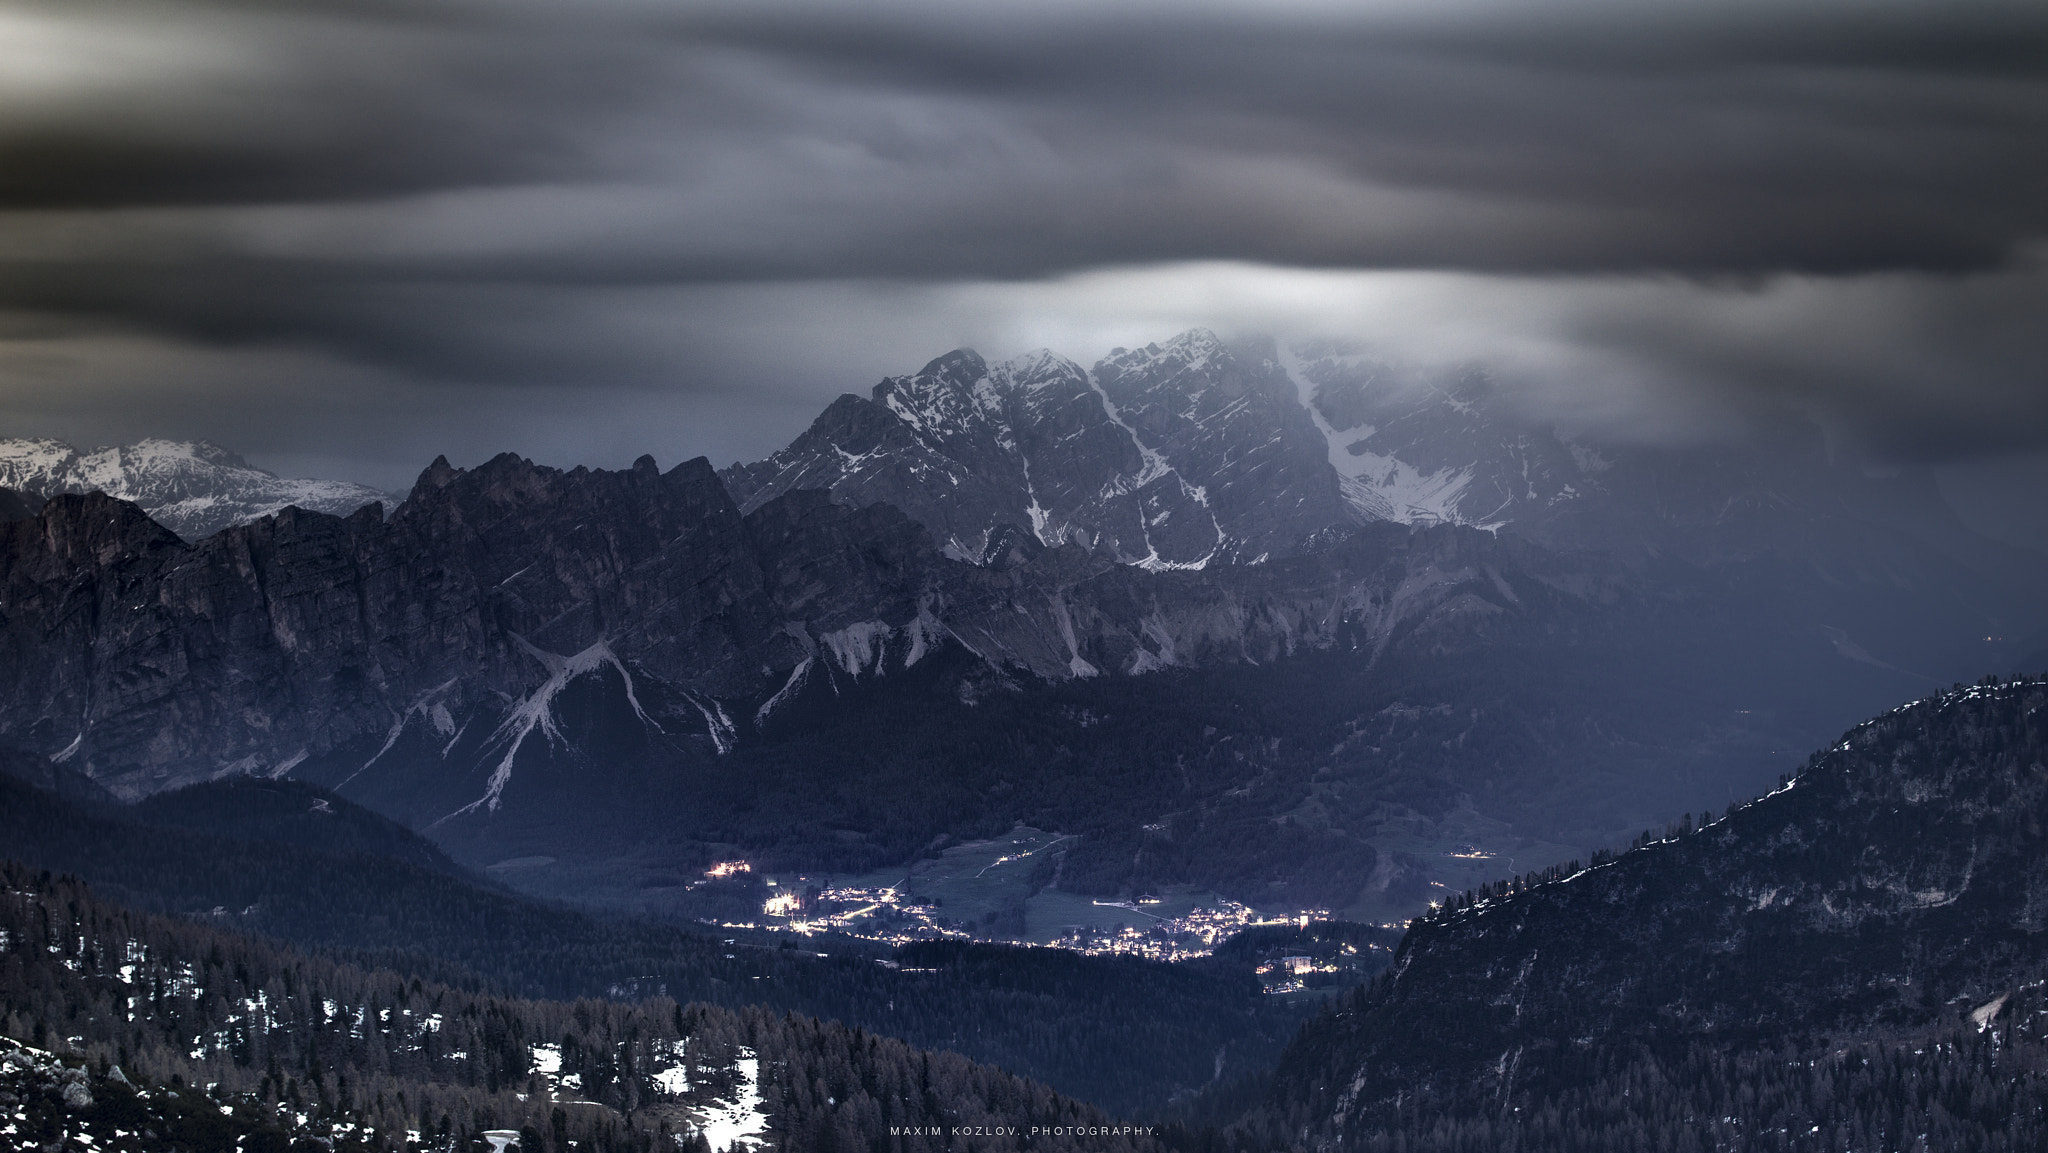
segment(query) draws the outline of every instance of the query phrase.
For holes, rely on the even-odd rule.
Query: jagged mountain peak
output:
[[[991,544],[1024,534],[1049,547],[1072,543],[1124,563],[1153,568],[1258,562],[1320,549],[1367,521],[1509,529],[1550,545],[1634,554],[1675,552],[1708,559],[1799,547],[1794,524],[1816,508],[1890,532],[1896,519],[1880,486],[1830,461],[1819,444],[1685,450],[1603,443],[1566,434],[1521,409],[1515,392],[1472,364],[1421,366],[1391,361],[1367,347],[1326,340],[1286,344],[1195,328],[1139,348],[1117,348],[1089,369],[1048,349],[993,363],[964,348],[874,386],[871,399],[842,396],[786,448],[761,462],[734,465],[721,473],[743,511],[798,488],[818,488],[852,505],[891,503],[928,527],[952,557],[974,563],[1008,552]],[[1930,499],[1911,532],[1976,547]]]
[[[1095,368],[1095,373],[1116,395],[1113,381],[1143,379],[1150,388],[1198,392],[1226,377],[1234,377],[1241,366],[1232,349],[1213,333],[1195,328],[1163,343],[1150,344],[1138,349],[1114,349]]]
[[[966,436],[1002,437],[1007,431],[1004,398],[989,378],[988,366],[978,354],[962,348],[935,360],[914,376],[888,378],[874,386],[873,400],[889,409],[922,437],[935,444]]]
[[[503,452],[471,468],[454,467],[443,454],[423,471],[405,504],[433,500],[436,493],[453,488],[506,501],[571,492],[587,486],[641,486],[653,481],[673,487],[715,483],[717,473],[707,458],[700,456],[683,461],[664,473],[651,455],[642,455],[628,468],[620,470],[595,469],[580,465],[567,469],[545,465],[513,452]]]
[[[423,488],[439,488],[444,487],[457,476],[458,472],[448,460],[444,453],[436,456],[415,483],[414,493]]]
[[[1191,364],[1199,364],[1227,350],[1226,342],[1214,332],[1206,328],[1194,327],[1179,333],[1163,342],[1154,342],[1135,349],[1115,348],[1105,357],[1104,364],[1125,365],[1164,360],[1176,360]]]
[[[991,407],[990,399],[980,387],[988,376],[988,364],[973,350],[960,348],[934,359],[914,374],[886,378],[875,385],[870,394],[874,402],[890,408],[909,421],[938,433]]]
[[[151,517],[187,540],[197,540],[229,526],[246,523],[290,505],[341,515],[390,498],[378,490],[343,482],[285,478],[255,467],[239,455],[212,442],[147,438],[125,446],[98,448],[85,452],[51,438],[0,439],[0,485],[48,497],[63,493],[100,492],[139,504]]]
[[[46,564],[65,566],[81,564],[105,565],[124,557],[149,556],[168,550],[182,550],[185,546],[178,536],[145,514],[136,504],[96,491],[83,494],[61,493],[47,501],[36,518],[11,522],[0,528],[17,540],[35,539]]]
[[[1197,328],[1142,351],[1119,350],[1091,371],[1047,349],[991,365],[965,349],[938,358],[915,375],[885,379],[873,390],[873,411],[842,397],[789,448],[758,464],[736,466],[723,474],[745,509],[798,487],[826,488],[843,502],[894,504],[927,525],[955,558],[976,562],[1013,551],[993,544],[1024,533],[1045,546],[1072,543],[1145,567],[1199,567],[1218,559],[1254,560],[1291,553],[1316,534],[1350,519],[1331,477],[1317,474],[1320,449],[1271,356],[1234,357],[1216,334]]]
[[[988,366],[983,357],[972,348],[960,347],[952,350],[932,360],[913,375],[913,379],[931,379],[959,385],[970,385],[986,374]]]
[[[990,374],[1019,389],[1041,389],[1065,382],[1086,381],[1088,377],[1087,369],[1076,362],[1049,349],[1039,348],[989,367]]]

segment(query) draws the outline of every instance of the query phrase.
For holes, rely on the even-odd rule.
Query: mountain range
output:
[[[1530,419],[1483,373],[1412,373],[1354,351],[1192,334],[1082,366],[1046,352],[992,365],[965,349],[834,403],[785,450],[754,464],[555,470],[507,453],[466,470],[437,458],[402,500],[261,474],[218,448],[157,442],[82,456],[50,444],[16,451],[0,520],[0,848],[0,877],[0,1016],[3,1131],[52,1141],[76,1124],[144,1143],[370,1146],[412,1131],[433,1147],[686,1148],[749,1135],[784,1148],[921,1147],[888,1125],[1033,1120],[1116,1129],[1133,1146],[1195,1150],[2020,1149],[2048,1136],[2048,953],[2043,952],[2048,681],[1995,676],[2046,650],[2039,555],[1971,534],[1921,473],[1867,468],[1800,428],[1717,449],[1604,443]],[[1302,914],[1175,966],[1011,947],[1079,905],[1137,919],[1165,892]],[[774,937],[751,929],[768,893],[803,902],[830,884],[885,886],[968,942]],[[1355,987],[1306,1023],[1264,990],[1343,954]],[[920,868],[970,848],[1010,879],[986,910]],[[1081,1101],[1185,1123],[1128,1132]],[[997,1062],[1054,1090],[877,1035]],[[707,884],[721,862],[751,862],[746,880]]]
[[[821,489],[856,507],[887,502],[928,527],[949,557],[984,564],[1022,538],[1050,547],[1071,543],[1150,569],[1248,563],[1309,551],[1355,524],[1462,525],[1513,533],[1552,548],[1634,557],[1663,551],[1711,561],[1786,549],[1822,556],[1849,525],[1884,530],[1889,554],[1932,550],[1983,571],[2014,563],[2014,552],[1976,537],[1947,509],[1930,474],[1837,460],[1820,430],[1788,425],[1749,447],[1648,445],[1596,440],[1522,411],[1512,393],[1478,369],[1422,371],[1330,344],[1279,345],[1270,340],[1227,341],[1194,329],[1159,345],[1115,350],[1091,369],[1046,350],[992,365],[970,350],[955,350],[910,374],[880,381],[869,396],[842,395],[790,446],[757,463],[731,465],[719,474],[744,512],[795,489]],[[1849,564],[1870,562],[1875,541],[1850,551]]]
[[[42,501],[59,494],[99,492],[137,504],[158,523],[187,540],[198,540],[226,528],[277,512],[286,506],[344,515],[373,502],[396,503],[389,494],[348,482],[282,478],[255,467],[234,453],[209,443],[146,439],[130,445],[82,451],[48,438],[0,440],[0,488],[16,490],[12,508],[0,501],[0,518],[32,514]]]
[[[822,488],[848,504],[890,503],[928,526],[948,556],[983,563],[1019,531],[1047,547],[1071,542],[1155,571],[1290,555],[1321,531],[1356,521],[1324,459],[1324,443],[1296,396],[1296,385],[1276,363],[1232,357],[1210,334],[1196,332],[1164,346],[1115,353],[1092,372],[1047,352],[991,367],[971,351],[960,350],[934,361],[915,375],[884,380],[869,399],[841,396],[790,447],[758,464],[729,468],[722,475],[744,510],[797,489]]]
[[[1484,376],[1408,374],[1342,350],[1233,343],[1197,331],[1084,368],[1047,353],[992,366],[965,349],[832,405],[785,450],[755,465],[552,470],[507,454],[468,470],[435,460],[402,502],[337,516],[293,506],[208,535],[170,532],[139,506],[103,492],[51,497],[35,516],[0,525],[0,739],[128,798],[228,774],[307,777],[423,830],[469,865],[544,859],[520,884],[655,906],[681,895],[689,865],[744,851],[789,867],[860,872],[1022,824],[1069,833],[1058,886],[1107,896],[1159,885],[1205,886],[1256,903],[1408,912],[1483,859],[1566,856],[1698,803],[1748,795],[1795,754],[1858,715],[2040,647],[2037,556],[1963,530],[1925,477],[1833,461],[1818,434],[1738,450],[1592,445],[1522,417]]]

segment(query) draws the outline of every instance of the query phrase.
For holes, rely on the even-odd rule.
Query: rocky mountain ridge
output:
[[[720,473],[744,511],[796,488],[825,489],[844,504],[892,504],[929,528],[950,556],[985,564],[1025,538],[1047,546],[1071,543],[1151,569],[1249,563],[1313,550],[1358,523],[1456,524],[1517,533],[1551,547],[1637,557],[1670,551],[1702,563],[1794,550],[1824,563],[1898,566],[1901,557],[1929,551],[1978,571],[2005,571],[2024,561],[1963,528],[1924,471],[1867,468],[1836,456],[1817,429],[1770,431],[1752,448],[1598,443],[1522,411],[1512,393],[1479,370],[1405,368],[1338,344],[1223,339],[1196,329],[1141,349],[1116,349],[1090,369],[1045,349],[993,365],[966,348],[935,359],[917,373],[884,379],[868,397],[841,395],[788,447],[757,463],[732,465]]]
[[[1327,465],[1325,440],[1298,399],[1298,387],[1271,347],[1232,347],[1199,329],[1141,349],[1118,349],[1091,370],[1046,350],[992,366],[965,348],[936,359],[916,374],[885,379],[868,398],[841,396],[788,448],[757,464],[733,466],[722,473],[744,508],[796,488],[824,488],[851,504],[890,502],[929,526],[951,555],[978,562],[1018,533],[1050,546],[1071,542],[1150,569],[1189,568],[1291,555],[1314,537],[1359,521]]]
[[[226,772],[282,773],[368,733],[402,735],[409,719],[441,729],[474,704],[505,710],[513,751],[527,735],[548,736],[547,702],[586,673],[617,676],[671,712],[656,727],[720,751],[814,681],[820,689],[913,666],[944,647],[958,648],[986,676],[1061,679],[1219,661],[1266,661],[1310,647],[1473,644],[1519,594],[1504,574],[1514,549],[1454,528],[1418,536],[1397,525],[1293,564],[1199,574],[1148,573],[1075,548],[1043,549],[1011,568],[973,566],[941,556],[922,527],[886,506],[853,509],[799,490],[742,515],[706,462],[690,461],[663,475],[649,458],[623,472],[549,470],[508,455],[466,472],[437,461],[390,519],[373,506],[344,519],[294,508],[188,545],[125,502],[101,495],[55,497],[38,517],[0,526],[0,579],[10,700],[0,738],[64,762],[128,796]]]
[[[1349,352],[1227,343],[1197,332],[1083,368],[1048,354],[992,366],[964,350],[835,406],[789,450],[758,466],[553,470],[507,454],[465,471],[437,459],[402,503],[339,517],[293,508],[189,542],[108,496],[61,495],[0,531],[0,744],[129,797],[222,774],[302,775],[433,835],[468,865],[565,856],[600,826],[624,838],[610,875],[634,893],[681,889],[672,863],[745,845],[814,867],[879,868],[949,836],[991,837],[1021,821],[1071,834],[1060,883],[1097,895],[1130,885],[1216,884],[1249,901],[1344,905],[1375,921],[1410,911],[1458,845],[1558,857],[1694,802],[1750,792],[1791,754],[1875,705],[2037,648],[2042,609],[2026,559],[1948,531],[1912,481],[1830,466],[1816,441],[1774,453],[1597,452],[1520,421],[1483,377],[1408,380]],[[561,869],[562,893],[596,883]]]
[[[1494,1112],[1579,1088],[1595,1067],[1639,1050],[1671,1057],[1701,1045],[1732,1053],[1819,1038],[1869,1036],[1956,1024],[1989,1025],[2017,989],[2036,987],[2048,968],[2041,929],[2048,914],[2048,848],[2040,815],[2048,805],[2048,680],[1987,681],[1907,705],[1856,727],[1768,796],[1643,837],[1632,851],[1455,896],[1411,928],[1388,975],[1312,1026],[1283,1060],[1269,1117],[1283,1116],[1310,1147],[1347,1147],[1400,1124],[1405,1109]]]
[[[138,504],[155,521],[187,540],[197,541],[220,530],[274,513],[289,505],[343,516],[373,502],[395,503],[389,494],[347,482],[284,478],[254,467],[232,452],[210,443],[146,439],[127,446],[100,448],[86,452],[49,438],[0,439],[0,485],[45,499],[64,493],[100,492]]]

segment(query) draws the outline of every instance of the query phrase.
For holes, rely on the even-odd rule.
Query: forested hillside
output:
[[[2048,1015],[2048,999],[2037,984],[2017,990],[1982,1027],[1965,1017],[1929,1026],[1844,1035],[1789,1033],[1778,1043],[1731,1049],[1712,1039],[1598,1047],[1559,1069],[1560,1079],[1545,1091],[1518,1089],[1504,1096],[1477,1095],[1453,1105],[1421,1086],[1395,1110],[1339,1140],[1330,1139],[1324,1120],[1309,1114],[1262,1113],[1238,1136],[1254,1145],[1383,1153],[1637,1153],[1644,1150],[1744,1153],[2017,1153],[2048,1148],[2048,1041],[2039,1022]]]
[[[950,955],[946,964],[886,968],[889,947],[840,937],[803,942],[730,933],[718,936],[652,921],[603,918],[526,899],[455,875],[421,840],[305,783],[225,782],[161,796],[141,805],[89,809],[0,775],[0,854],[80,876],[124,903],[270,936],[362,965],[393,967],[466,988],[548,998],[665,996],[733,1007],[760,1005],[828,1019],[962,1053],[1053,1084],[1070,1094],[1125,1113],[1156,1108],[1178,1093],[1270,1065],[1300,1020],[1294,1010],[1265,1000],[1249,964],[1198,968],[981,944]]]
[[[538,1001],[488,995],[276,948],[252,938],[111,906],[74,880],[0,863],[0,1032],[46,1052],[6,1058],[11,1073],[27,1065],[31,1100],[17,1100],[13,1138],[40,1142],[87,1132],[99,1149],[283,1149],[288,1134],[306,1134],[339,1149],[479,1149],[488,1130],[518,1134],[522,1153],[575,1149],[651,1151],[762,1143],[785,1149],[1153,1149],[1149,1134],[1031,1082],[960,1058],[798,1015],[678,1004],[674,999]],[[83,1079],[50,1072],[50,1049],[82,1061],[100,1075]],[[129,1129],[164,1125],[146,1137]]]
[[[1328,1149],[2030,1149],[2048,1139],[2048,1046],[2040,1030],[2048,962],[2048,679],[1985,680],[1869,720],[1820,753],[1767,797],[1646,834],[1625,854],[1597,854],[1588,867],[1540,871],[1455,897],[1409,929],[1390,971],[1315,1021],[1291,1047],[1248,1131]]]

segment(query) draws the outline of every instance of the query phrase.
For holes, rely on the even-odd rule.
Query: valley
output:
[[[8,865],[0,921],[0,1020],[29,1039],[0,1060],[15,1132],[111,1137],[117,1147],[312,1135],[339,1149],[489,1140],[509,1133],[542,1148],[695,1148],[697,1139],[809,1149],[821,1124],[869,1141],[938,1123],[1004,1136],[1036,1128],[1174,1149],[1486,1149],[1580,1149],[1679,1142],[1801,1150],[1927,1138],[1950,1149],[2024,1146],[2042,1123],[2048,1066],[2037,1023],[2043,980],[2031,894],[2048,859],[2037,834],[2048,681],[1987,677],[1859,724],[1762,796],[1641,834],[1629,848],[1495,880],[1441,902],[1401,933],[1311,920],[1243,926],[1203,957],[1169,965],[926,939],[881,955],[844,954],[849,938],[818,934],[815,958],[769,936],[700,939],[675,976],[687,984],[715,971],[749,979],[708,999],[773,1004],[830,972],[861,973],[890,999],[935,998],[941,1030],[1071,998],[1129,1009],[1138,1053],[1175,1052],[1158,1027],[1276,1011],[1300,995],[1321,1008],[1294,1037],[1225,1077],[1226,1040],[1199,1095],[1123,1097],[1102,1082],[1102,1054],[1071,1068],[1091,1094],[1164,1121],[1123,1122],[950,1057],[926,1058],[799,1017],[681,1005],[653,975],[612,983],[601,1002],[513,1002],[439,985],[323,955],[295,959],[234,930],[334,933],[336,907],[292,926],[293,861],[304,859],[405,941],[475,916],[417,915],[371,874],[388,856],[332,856],[335,847],[407,841],[379,819],[303,784],[247,782],[171,794],[107,842],[106,821],[29,785],[12,786],[0,831],[7,854],[76,859],[143,899],[200,904],[254,879],[236,868],[234,844],[288,867],[259,882],[288,903],[175,920],[118,909],[73,881]],[[471,957],[507,961],[554,933],[577,954],[649,928],[580,923],[532,907],[470,941]],[[842,1076],[873,1085],[921,1066],[940,1099],[834,1115],[854,1090],[807,1096],[798,1077],[821,1060],[851,1062]],[[1058,841],[1030,831],[951,854],[933,885],[983,877]],[[55,1033],[52,996],[87,1004],[113,996],[127,1014],[101,1009]],[[418,857],[450,895],[466,887],[444,857]],[[368,955],[417,970],[426,956],[403,950]],[[726,861],[708,881],[732,882],[752,872]],[[122,1125],[152,1127],[143,1143],[124,1143]],[[1182,1004],[1128,1004],[1137,989]],[[292,849],[316,829],[324,850]],[[1079,1022],[1063,1039],[1105,1034]],[[1238,1010],[1211,999],[1236,987]]]
[[[0,0],[0,1153],[2034,1153],[2048,1149],[2048,12],[2048,4],[1559,0],[1361,3],[726,0],[479,2]]]
[[[1611,970],[1684,1045],[1547,1050],[1585,1024],[1560,1002],[1508,1039],[1474,1025],[1510,1002],[1518,1021],[1539,1003],[1488,982],[1590,942],[1629,942],[1712,886],[1645,879],[1633,920],[1573,926],[1556,893],[1605,892],[1614,879],[1814,795],[1781,783],[1800,757],[1858,720],[2040,647],[2048,622],[2027,552],[1975,537],[1900,476],[1870,477],[1818,455],[1662,452],[1580,444],[1494,406],[1484,378],[1406,379],[1358,356],[1193,333],[1083,367],[1047,353],[993,366],[963,349],[834,405],[784,451],[752,466],[555,470],[507,453],[467,470],[437,459],[401,502],[349,511],[263,510],[194,540],[106,492],[30,494],[0,530],[1,855],[74,876],[135,910],[477,995],[741,1014],[732,1044],[693,1064],[674,1019],[616,1059],[535,1034],[503,1055],[471,1109],[471,1139],[805,1145],[787,1071],[849,1028],[999,1067],[1172,1148],[1379,1148],[1429,1130],[1437,1148],[1490,1148],[1481,1098],[1568,1110],[1545,1134],[1589,1133],[1612,1085],[1672,1062],[1751,1079],[1786,1004],[1883,1003],[1886,982],[1989,1005],[2001,976],[1916,975],[1923,943],[1857,991],[1827,918],[1785,926],[1773,956],[1829,958],[1786,978],[1785,1006],[1722,1010],[1761,994],[1676,961],[1716,947],[1686,938],[1568,963],[1560,989]],[[327,1142],[434,1142],[462,1127],[330,1095]],[[1952,1027],[1926,1000],[1813,1021],[1880,1059],[1894,1039]],[[234,1088],[222,1115],[305,1133],[273,1078]],[[541,1133],[538,1100],[606,1110],[606,1137]],[[1770,861],[1794,881],[1754,884],[1765,911],[1852,849]],[[241,1018],[210,1023],[151,1076],[213,1060]],[[1511,906],[1548,942],[1517,961],[1488,931]],[[1919,710],[2025,697],[1997,679]],[[2030,948],[2014,938],[1993,969],[2024,985]],[[888,1110],[846,1131],[872,1139]]]
[[[1414,376],[1341,348],[1223,340],[1200,329],[1084,367],[1049,352],[994,365],[963,349],[834,404],[785,450],[751,466],[557,470],[505,454],[470,470],[435,461],[401,503],[336,517],[293,506],[188,542],[106,495],[59,495],[13,525],[4,574],[8,652],[0,738],[130,799],[233,772],[313,780],[429,835],[460,861],[532,894],[688,921],[704,912],[689,885],[716,860],[820,879],[820,887],[880,889],[1018,827],[1058,832],[1058,877],[962,896],[946,930],[1035,942],[1116,925],[1095,910],[1150,894],[1280,918],[1322,908],[1347,921],[1395,924],[1502,863],[1534,868],[1611,845],[1680,812],[1750,796],[1841,724],[2048,644],[2028,554],[1965,530],[1920,476],[1868,474],[1802,442],[1755,453],[1586,445],[1519,414],[1481,377]],[[1208,537],[1171,545],[1176,499],[1207,510]],[[1434,504],[1384,486],[1421,476],[1463,478]],[[150,459],[212,460],[172,446]]]
[[[994,840],[956,845],[905,868],[861,875],[791,874],[764,878],[759,920],[717,923],[726,928],[759,928],[802,935],[835,933],[900,944],[916,940],[957,938],[1067,947],[1086,954],[1130,954],[1168,962],[1207,955],[1222,941],[1247,926],[1293,924],[1305,917],[1327,921],[1327,913],[1263,918],[1249,908],[1210,893],[1184,887],[1122,900],[1076,895],[1058,889],[1058,846],[1076,840],[1021,827]],[[747,877],[752,868],[741,861],[740,871],[691,884],[711,889],[705,904],[719,901],[718,881]],[[759,893],[743,881],[731,887]]]

